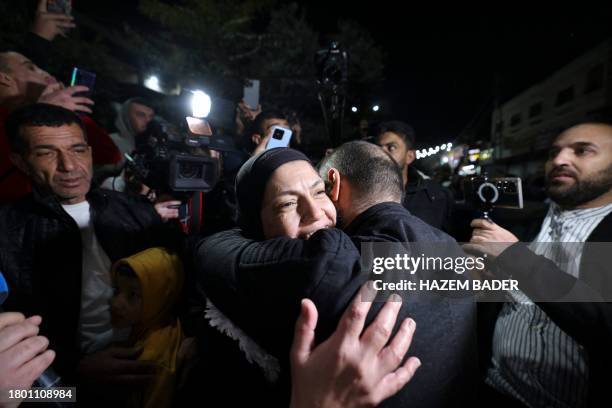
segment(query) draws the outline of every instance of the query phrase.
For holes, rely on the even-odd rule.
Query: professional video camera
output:
[[[206,149],[225,151],[231,150],[231,141],[222,136],[214,136],[209,123],[205,119],[209,114],[211,106],[211,98],[202,91],[193,91],[191,100],[192,110],[192,116],[186,116],[184,122],[177,126],[162,120],[154,120],[150,122],[145,132],[139,136],[135,152],[131,155],[126,155],[126,164],[130,172],[134,174],[142,183],[159,192],[175,194],[211,191],[218,182],[220,175],[220,165],[218,159],[207,154]]]

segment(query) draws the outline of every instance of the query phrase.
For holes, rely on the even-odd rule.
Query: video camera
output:
[[[336,41],[332,41],[329,48],[318,51],[315,55],[315,64],[317,72],[318,98],[321,106],[328,137],[333,147],[340,145],[343,138],[343,132],[344,110],[346,102],[346,95],[345,88],[348,81],[349,53],[345,50],[341,49],[339,45]]]
[[[157,119],[152,121],[148,124],[147,129],[138,139],[135,152],[131,155],[126,155],[126,166],[140,181],[156,191],[175,194],[180,193],[210,192],[215,186],[221,175],[219,159],[210,156],[206,150],[227,151],[232,150],[232,141],[222,136],[213,136],[213,132],[206,118],[210,112],[211,104],[210,97],[201,91],[192,91],[192,116],[185,116],[184,121],[177,126],[163,120]]]
[[[348,81],[348,54],[345,50],[341,49],[336,41],[332,41],[329,48],[318,51],[315,55],[315,63],[317,71],[317,76],[319,85],[325,87],[331,87],[343,85]]]
[[[481,176],[474,176],[464,181],[464,188],[466,201],[474,207],[484,213],[484,218],[488,218],[489,212],[496,207],[500,208],[523,209],[523,204],[522,183],[520,178],[515,177],[490,178],[485,174]]]

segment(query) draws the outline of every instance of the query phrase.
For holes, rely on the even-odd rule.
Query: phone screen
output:
[[[60,13],[62,14],[71,15],[72,9],[72,0],[47,0],[47,11],[53,13]]]
[[[72,71],[70,86],[82,85],[88,87],[89,91],[81,94],[89,97],[92,94],[95,83],[96,78],[96,74],[91,72],[87,71],[74,67]]]

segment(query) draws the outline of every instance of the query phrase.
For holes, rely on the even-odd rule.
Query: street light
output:
[[[354,106],[351,108],[352,113],[353,111],[355,114],[358,110],[358,108]]]
[[[374,112],[378,112],[380,108],[379,105],[374,105],[372,108],[372,109]]]

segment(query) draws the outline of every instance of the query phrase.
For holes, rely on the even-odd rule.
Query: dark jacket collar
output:
[[[407,169],[407,176],[408,180],[405,187],[406,189],[415,190],[423,187],[425,183],[423,183],[424,179],[423,178],[414,167],[409,165]]]
[[[56,196],[50,191],[33,185],[32,192],[32,196],[35,203],[50,211],[55,215],[62,216],[66,214]],[[97,187],[92,185],[92,187],[85,197],[93,208],[100,209],[104,208],[107,203],[107,196],[103,191]]]
[[[386,220],[387,219],[394,214],[399,213],[397,212],[407,213],[407,211],[400,203],[392,202],[383,202],[372,206],[357,216],[344,230],[347,235],[351,236],[358,235],[362,235],[362,233],[365,229],[369,229],[369,225],[383,213]]]

